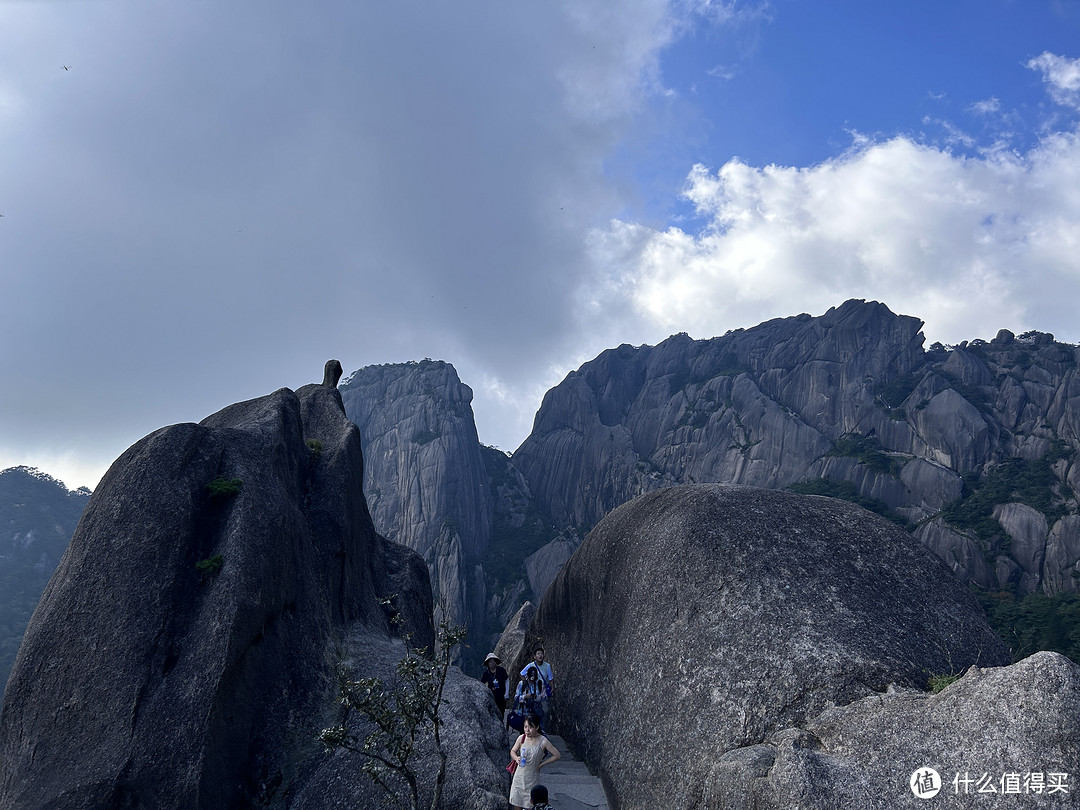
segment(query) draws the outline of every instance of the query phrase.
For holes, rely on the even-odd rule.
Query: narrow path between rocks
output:
[[[562,756],[560,760],[549,766],[545,766],[540,773],[540,783],[549,789],[549,801],[556,810],[610,810],[600,778],[592,775],[585,764],[576,759],[565,741],[559,735],[545,734],[550,742],[556,746]],[[517,738],[517,733],[510,735],[509,749]]]

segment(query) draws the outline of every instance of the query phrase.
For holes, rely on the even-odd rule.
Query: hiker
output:
[[[496,703],[505,727],[505,713],[510,692],[508,672],[501,665],[501,661],[495,653],[491,652],[485,659],[484,663],[485,669],[480,680],[487,685]]]
[[[539,717],[533,714],[526,717],[524,721],[524,733],[519,736],[510,752],[511,762],[517,764],[513,777],[509,799],[511,805],[517,810],[525,810],[532,807],[530,793],[537,783],[540,769],[560,759],[561,755],[558,750],[542,733]]]
[[[524,718],[531,714],[542,718],[545,712],[545,696],[544,685],[536,669],[529,669],[526,675],[518,684],[515,695],[514,713],[520,718]],[[515,728],[521,728],[514,722],[510,721]]]
[[[522,669],[520,676],[525,677],[529,671],[535,669],[544,685],[545,689],[545,698],[551,698],[553,687],[553,669],[550,663],[545,661],[545,651],[543,646],[538,645],[534,650],[534,659]]]
[[[548,803],[549,797],[548,789],[543,785],[537,784],[532,789],[530,793],[530,797],[532,804],[532,810],[554,810],[552,806]]]

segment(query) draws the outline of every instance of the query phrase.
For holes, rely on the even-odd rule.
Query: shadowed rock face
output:
[[[491,530],[493,504],[471,409],[472,389],[461,383],[452,365],[440,361],[366,367],[352,374],[341,390],[348,417],[360,428],[368,468],[366,494],[376,526],[385,536],[418,552],[427,563],[437,600],[454,621],[466,624],[481,637],[485,621],[486,594],[478,560],[487,548]]]
[[[346,419],[338,392],[327,385],[313,385],[230,406],[200,423],[163,428],[137,443],[115,462],[97,489],[26,633],[0,712],[0,806],[24,808],[214,808],[282,804],[286,788],[323,756],[314,737],[332,716],[332,672],[345,634],[390,643],[388,618],[376,598],[393,593],[419,645],[433,645],[431,592],[424,563],[416,554],[375,534],[362,493],[363,466],[358,430]],[[206,485],[218,478],[236,479],[236,492],[214,496]],[[220,554],[220,570],[200,573],[195,564]],[[336,806],[352,786],[345,781],[341,793],[311,807]]]
[[[775,732],[805,723],[832,704],[846,704],[893,685],[924,686],[930,674],[960,671],[971,664],[998,665],[1010,660],[970,594],[939,559],[897,526],[846,502],[769,490],[698,484],[650,492],[615,510],[594,529],[545,594],[530,628],[529,641],[542,640],[559,677],[555,708],[561,732],[590,765],[597,767],[622,807],[699,807],[702,782],[723,752],[765,742]]]

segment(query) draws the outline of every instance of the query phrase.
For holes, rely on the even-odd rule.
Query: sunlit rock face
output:
[[[851,703],[885,691],[891,685],[925,687],[929,675],[1007,663],[1010,658],[969,591],[932,552],[894,524],[847,502],[764,489],[715,485],[687,485],[648,493],[616,509],[594,529],[548,589],[531,624],[527,646],[541,639],[558,675],[555,708],[560,730],[583,758],[600,771],[622,807],[708,807],[700,791],[723,753],[767,742],[787,727],[801,727],[831,706]]]
[[[881,303],[851,300],[821,315],[781,318],[704,341],[677,334],[656,346],[620,346],[583,365],[546,394],[530,435],[513,456],[537,503],[560,531],[570,527],[583,535],[611,510],[641,493],[677,484],[717,482],[776,488],[821,484],[821,494],[841,486],[907,522],[960,576],[987,588],[1060,593],[1080,589],[1080,558],[1074,526],[1080,482],[1080,376],[1076,349],[1037,331],[1016,337],[1004,330],[991,340],[925,348],[919,319],[895,314]],[[984,513],[995,507],[1000,524],[943,523],[942,508],[1009,474],[1016,483],[996,494]],[[1044,514],[1041,522],[1008,505],[1011,497]]]

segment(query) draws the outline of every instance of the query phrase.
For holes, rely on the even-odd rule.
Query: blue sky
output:
[[[452,362],[472,390],[481,440],[511,452],[525,436],[545,390],[606,347],[657,342],[678,331],[703,339],[778,316],[822,312],[850,297],[872,298],[925,321],[926,340],[951,342],[1037,328],[1078,343],[1075,303],[1080,295],[1080,4],[1074,0],[872,3],[863,2],[646,0],[519,3],[173,2],[0,0],[0,467],[31,464],[74,485],[94,485],[107,465],[136,439],[165,424],[198,420],[228,403],[320,379],[323,360],[337,356],[349,372],[364,365],[434,357]]]

